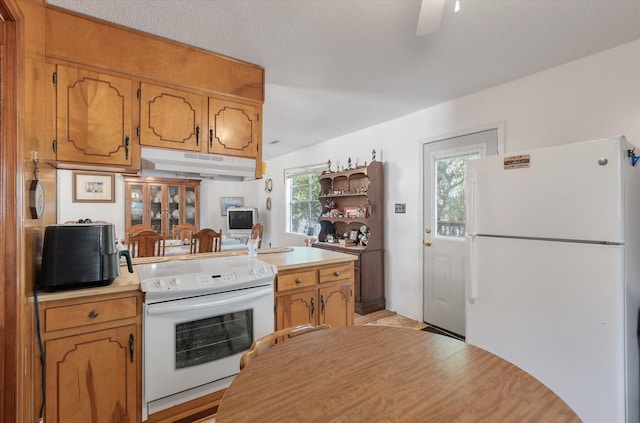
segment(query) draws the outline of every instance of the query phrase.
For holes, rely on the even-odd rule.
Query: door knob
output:
[[[425,246],[430,247],[432,245],[431,241],[427,240],[425,240],[424,243]]]

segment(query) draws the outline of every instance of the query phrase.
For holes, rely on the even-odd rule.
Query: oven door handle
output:
[[[213,307],[214,306],[222,306],[237,303],[267,295],[273,295],[273,291],[271,287],[253,290],[249,293],[235,296],[223,299],[213,299],[206,301],[196,303],[184,304],[180,304],[180,301],[173,301],[161,304],[154,304],[147,307],[147,315],[155,315],[180,312],[199,310]]]

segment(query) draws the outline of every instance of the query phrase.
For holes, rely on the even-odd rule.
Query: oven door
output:
[[[158,303],[144,304],[144,395],[146,403],[194,388],[238,373],[240,357],[250,346],[254,340],[272,332],[274,328],[273,307],[274,302],[272,285]]]

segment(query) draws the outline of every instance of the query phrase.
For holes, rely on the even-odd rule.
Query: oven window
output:
[[[176,369],[184,368],[205,363],[243,352],[248,349],[253,341],[253,310],[249,309],[199,320],[181,323],[176,325]]]

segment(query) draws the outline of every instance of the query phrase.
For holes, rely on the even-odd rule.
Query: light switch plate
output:
[[[406,213],[406,203],[396,203],[395,206],[395,213]]]

